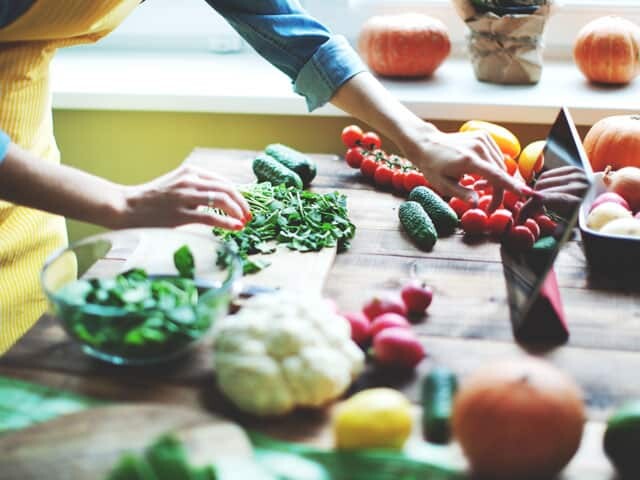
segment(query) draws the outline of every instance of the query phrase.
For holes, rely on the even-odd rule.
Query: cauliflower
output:
[[[346,320],[334,312],[323,298],[283,292],[255,296],[246,301],[239,313],[220,320],[214,330],[214,359],[218,384],[226,396],[240,409],[258,415],[275,415],[287,413],[298,406],[309,407],[320,406],[340,396],[364,367],[364,353],[350,340],[350,326]]]

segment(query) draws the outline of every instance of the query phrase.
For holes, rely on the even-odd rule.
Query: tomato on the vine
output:
[[[548,216],[543,214],[541,214],[534,217],[534,219],[540,228],[541,236],[548,236],[553,235],[557,227],[557,223]]]
[[[477,235],[482,234],[486,231],[488,224],[488,217],[486,212],[478,208],[471,209],[464,213],[461,219],[461,226],[465,233],[469,235]]]
[[[472,186],[475,182],[476,180],[470,175],[465,174],[459,181],[460,186],[468,187]]]
[[[518,252],[525,252],[530,250],[533,246],[535,242],[535,238],[530,229],[523,225],[514,226],[509,233],[507,239],[507,245],[512,249]]]
[[[472,208],[473,208],[472,204],[461,199],[457,197],[452,197],[449,202],[450,207],[454,210],[458,217],[461,218],[464,213]]]
[[[366,177],[373,178],[375,172],[378,167],[378,163],[375,156],[371,155],[366,155],[363,159],[360,168],[362,174]]]
[[[405,172],[401,169],[396,169],[393,174],[392,177],[392,185],[396,190],[400,192],[404,192],[405,191],[404,184]]]
[[[490,204],[491,204],[492,200],[492,196],[490,195],[482,195],[478,201],[477,209],[478,208],[488,213]]]
[[[374,180],[375,184],[381,187],[386,187],[391,185],[392,183],[393,170],[388,166],[384,164],[379,164],[377,168],[374,173]]]
[[[355,125],[349,125],[342,130],[341,137],[343,144],[349,148],[352,148],[356,146],[361,142],[363,135],[363,131],[359,126]]]
[[[540,238],[541,228],[533,218],[530,218],[526,219],[523,225],[527,227],[532,233],[533,234],[536,241]]]
[[[379,136],[374,132],[368,131],[363,134],[361,138],[361,143],[363,147],[369,150],[380,149],[381,147],[381,140]]]
[[[360,168],[362,161],[364,157],[363,153],[363,149],[360,147],[354,147],[348,149],[345,156],[345,160],[349,166],[356,169]]]
[[[513,211],[513,209],[515,205],[520,199],[519,195],[518,195],[513,192],[509,191],[505,191],[503,197],[503,203],[505,207],[506,208]]]
[[[488,223],[488,229],[490,234],[496,237],[499,237],[510,231],[514,221],[512,212],[506,209],[498,209],[489,216]]]
[[[414,188],[418,186],[427,186],[428,182],[422,173],[416,170],[411,170],[406,172],[403,184],[406,191],[410,192]]]

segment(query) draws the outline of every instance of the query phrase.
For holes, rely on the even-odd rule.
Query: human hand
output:
[[[504,190],[510,190],[522,195],[529,195],[533,192],[525,183],[509,175],[504,164],[504,156],[494,141],[486,132],[478,131],[455,133],[445,133],[435,129],[427,130],[413,136],[403,148],[405,155],[423,172],[435,189],[445,196],[455,196],[473,203],[477,202],[477,195],[473,190],[458,184],[459,179],[465,174],[480,174],[493,188],[493,196],[489,211],[495,210],[501,204]]]
[[[172,227],[190,223],[199,223],[234,230],[242,229],[251,216],[249,205],[241,194],[231,182],[220,176],[197,166],[183,165],[168,173],[147,183],[134,186],[124,187],[124,205],[118,228],[152,226]],[[199,208],[201,205],[223,210],[228,216],[221,215]]]

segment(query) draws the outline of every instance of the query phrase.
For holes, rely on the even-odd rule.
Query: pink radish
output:
[[[598,206],[604,203],[610,203],[608,202],[616,203],[622,206],[628,210],[631,210],[628,202],[620,195],[614,192],[606,192],[598,196],[591,205],[589,211],[590,212]]]
[[[410,324],[404,316],[394,313],[389,312],[381,315],[375,318],[371,324],[370,331],[371,336],[375,338],[376,335],[383,330],[389,328],[397,327],[404,328],[410,328]]]

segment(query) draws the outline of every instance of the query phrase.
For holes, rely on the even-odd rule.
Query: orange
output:
[[[459,132],[465,132],[483,130],[487,132],[493,139],[504,154],[510,156],[514,159],[517,158],[521,150],[521,146],[517,137],[509,130],[497,124],[479,120],[469,120],[460,127]]]

